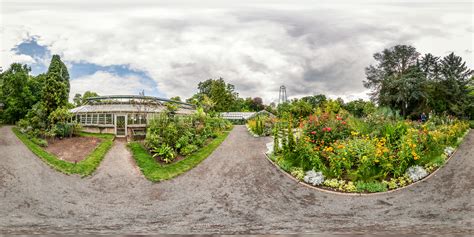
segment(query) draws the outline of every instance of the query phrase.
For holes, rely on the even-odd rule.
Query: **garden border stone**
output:
[[[369,196],[386,194],[402,190],[415,185],[416,184],[423,182],[427,180],[433,176],[446,165],[457,152],[461,144],[465,142],[464,139],[471,131],[469,128],[466,133],[462,137],[463,141],[459,144],[451,155],[446,159],[444,164],[435,170],[427,176],[420,180],[409,184],[405,186],[390,190],[384,192],[366,193],[358,193],[340,192],[321,188],[308,184],[297,179],[277,165],[273,160],[271,160],[267,153],[263,152],[267,160],[280,171],[282,172],[291,179],[296,182],[306,187],[317,190],[323,192],[333,194],[351,196]]]

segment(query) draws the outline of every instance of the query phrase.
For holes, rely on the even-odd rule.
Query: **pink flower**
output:
[[[345,125],[346,125],[346,121],[342,121],[342,124]]]
[[[331,127],[326,127],[326,131],[329,132],[331,131]]]
[[[316,134],[316,131],[311,131],[311,134],[314,134],[312,135]]]

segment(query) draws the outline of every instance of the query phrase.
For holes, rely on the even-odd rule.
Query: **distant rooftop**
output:
[[[275,116],[274,115],[267,111],[263,110],[262,111],[256,112],[223,112],[220,114],[222,118],[232,120],[246,120],[254,117],[260,114],[266,114],[271,116]]]
[[[163,112],[166,108],[164,103],[174,103],[178,105],[178,114],[193,114],[195,109],[192,104],[185,103],[157,97],[147,96],[125,95],[111,95],[109,96],[103,96],[87,98],[84,105],[71,109],[70,112],[75,113],[108,113],[106,112],[119,113],[123,112],[126,113],[130,112],[137,113],[156,113]]]
[[[161,103],[166,102],[174,103],[183,105],[188,106],[195,107],[191,104],[172,100],[164,98],[150,96],[132,95],[107,95],[109,96],[105,96],[91,97],[86,99],[88,104],[91,103],[108,103],[106,104],[115,103],[144,103],[157,102]]]

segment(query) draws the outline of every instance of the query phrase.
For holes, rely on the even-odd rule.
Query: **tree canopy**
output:
[[[410,115],[414,117],[423,112],[447,113],[458,116],[470,116],[468,112],[473,99],[469,97],[470,90],[469,84],[472,83],[472,70],[468,69],[462,58],[452,53],[441,59],[429,53],[422,56],[414,47],[405,45],[398,45],[373,55],[378,64],[366,67],[366,74],[367,78],[364,82],[365,87],[372,89],[371,98],[372,100],[382,106],[388,106],[401,112],[404,117]]]
[[[27,65],[23,65],[18,63],[13,63],[6,71],[0,74],[1,86],[1,96],[0,101],[3,101],[4,107],[2,115],[2,119],[7,123],[14,123],[25,116],[30,108],[35,102],[35,98],[30,88],[29,83],[31,80],[29,75],[30,69]]]

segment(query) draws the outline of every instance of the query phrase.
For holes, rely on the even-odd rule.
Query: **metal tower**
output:
[[[280,85],[279,96],[279,104],[286,103],[288,101],[287,98],[286,88],[283,84],[281,87]]]

